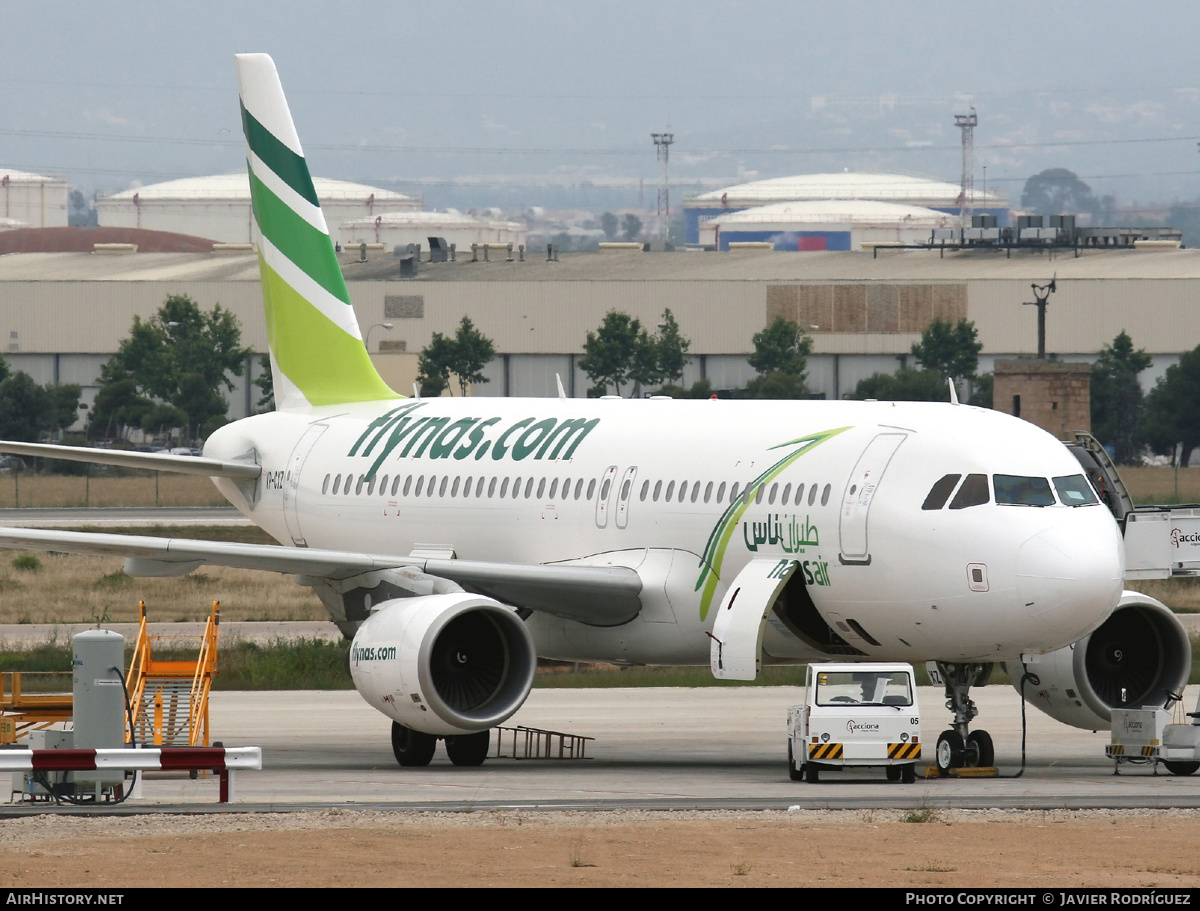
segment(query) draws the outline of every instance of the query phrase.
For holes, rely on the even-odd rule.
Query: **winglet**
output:
[[[274,63],[267,54],[241,54],[236,59],[251,194],[276,402],[278,410],[304,410],[311,406],[399,398],[379,377],[363,345],[362,337]]]

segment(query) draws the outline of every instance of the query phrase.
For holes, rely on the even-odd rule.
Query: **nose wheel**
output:
[[[954,715],[951,729],[944,731],[938,738],[935,753],[938,770],[943,775],[956,768],[988,768],[994,765],[995,753],[991,736],[984,730],[968,731],[968,725],[978,714],[977,708],[969,696],[969,688],[973,685],[984,685],[991,673],[992,664],[956,664],[937,662],[937,669],[945,685],[947,700],[946,706]]]

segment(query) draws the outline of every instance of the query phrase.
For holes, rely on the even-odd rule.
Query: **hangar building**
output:
[[[485,218],[459,212],[401,211],[370,217],[352,219],[345,221],[330,233],[344,245],[366,243],[384,243],[388,249],[409,244],[417,244],[427,249],[429,236],[441,237],[448,244],[455,244],[458,250],[469,250],[471,244],[495,243],[520,245],[527,243],[528,229],[524,223],[492,218]]]
[[[520,261],[421,263],[415,277],[403,278],[391,251],[375,250],[361,263],[357,251],[341,258],[351,300],[381,374],[399,392],[411,391],[418,354],[436,332],[452,335],[464,314],[494,341],[498,356],[486,370],[491,382],[475,387],[473,395],[554,396],[559,375],[569,395],[583,397],[590,383],[579,367],[584,340],[610,310],[627,311],[652,329],[669,307],[691,345],[685,384],[706,376],[717,389],[742,387],[754,374],[746,362],[754,334],[779,315],[795,320],[813,339],[808,382],[815,393],[832,399],[850,394],[859,380],[877,371],[893,371],[911,359],[910,348],[933,318],[973,320],[983,344],[980,372],[988,372],[995,360],[1032,356],[1037,348],[1035,308],[1026,306],[1031,286],[1058,276],[1047,319],[1047,351],[1062,361],[1088,362],[1123,329],[1154,358],[1140,379],[1147,387],[1200,338],[1200,250],[1128,250],[1068,254],[975,252],[785,253],[770,251],[564,254],[552,263],[539,256]],[[49,253],[0,255],[0,351],[14,369],[29,371],[39,383],[70,382],[84,385],[86,403],[94,397],[100,366],[116,349],[136,316],[151,317],[169,294],[188,294],[207,310],[219,302],[241,321],[244,343],[259,353],[267,349],[256,256],[229,250],[223,253]],[[258,393],[243,377],[230,397],[232,418],[248,414]]]
[[[956,184],[898,173],[847,172],[801,175],[754,181],[698,195],[684,202],[685,238],[688,243],[700,243],[700,221],[755,207],[789,202],[827,200],[868,200],[928,208],[956,216],[961,212],[961,187]],[[1008,226],[1009,210],[1008,201],[998,194],[976,188],[972,209],[974,214],[995,216],[999,226]]]

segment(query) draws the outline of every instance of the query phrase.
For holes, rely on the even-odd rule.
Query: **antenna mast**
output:
[[[979,123],[975,109],[972,105],[969,114],[955,116],[955,124],[962,132],[962,164],[961,187],[959,202],[961,223],[963,227],[970,227],[974,197],[973,178],[973,129]]]
[[[667,237],[669,233],[670,212],[669,193],[669,147],[674,141],[674,133],[651,133],[652,139],[656,147],[656,156],[660,166],[660,186],[658,192],[657,209],[663,238]]]

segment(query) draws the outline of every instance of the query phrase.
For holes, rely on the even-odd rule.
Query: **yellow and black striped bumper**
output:
[[[888,743],[888,758],[896,760],[915,760],[920,758],[921,754],[921,744],[918,742],[910,742],[906,743]]]

